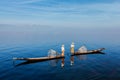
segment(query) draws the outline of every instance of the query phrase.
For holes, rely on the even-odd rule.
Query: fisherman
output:
[[[72,42],[71,47],[71,54],[74,54],[74,42]]]
[[[61,53],[62,51],[61,56],[65,57],[64,56],[65,49],[63,44],[61,47]],[[64,59],[62,59],[61,67],[64,67]]]
[[[65,49],[63,44],[61,48],[61,49],[62,54],[60,55],[63,56],[64,56]]]

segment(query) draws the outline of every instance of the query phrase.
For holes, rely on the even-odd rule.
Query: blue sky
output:
[[[41,25],[60,26],[69,26],[74,27],[72,26],[89,27],[119,27],[120,23],[120,0],[1,0],[0,3],[0,24],[37,24]]]

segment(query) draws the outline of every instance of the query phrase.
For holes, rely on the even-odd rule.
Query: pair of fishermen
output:
[[[62,51],[61,56],[64,56],[65,49],[63,44],[61,47],[61,53]],[[74,51],[74,43],[72,41],[71,48],[71,52],[73,55]],[[61,66],[64,67],[64,59],[62,59],[62,61]],[[74,60],[72,56],[71,61],[71,66],[74,62],[72,61]]]
[[[61,53],[62,51],[61,56],[64,56],[65,49],[63,44],[61,47]],[[72,55],[74,52],[74,42],[72,42],[71,46],[71,50],[70,48]]]

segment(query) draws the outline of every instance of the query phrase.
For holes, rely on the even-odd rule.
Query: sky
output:
[[[41,25],[60,26],[67,26],[71,27],[75,26],[84,27],[119,27],[120,23],[120,0],[0,0],[0,24],[18,24]]]

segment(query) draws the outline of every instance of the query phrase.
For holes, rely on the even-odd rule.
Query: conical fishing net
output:
[[[87,48],[84,46],[83,46],[79,48],[78,51],[79,52],[83,53],[87,52]]]
[[[48,56],[50,57],[54,57],[58,55],[58,54],[55,50],[51,49],[48,51]]]

